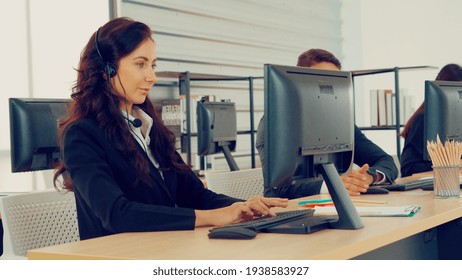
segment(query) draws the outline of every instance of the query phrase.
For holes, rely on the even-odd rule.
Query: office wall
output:
[[[137,1],[121,0],[120,14],[148,23],[154,31],[154,37],[158,44],[157,49],[160,63],[158,71],[190,71],[194,73],[202,73],[247,76],[262,76],[262,63],[295,64],[298,55],[309,47],[316,46],[328,48],[341,57],[342,44],[340,14],[340,2],[336,0],[323,1],[317,0],[303,0],[283,1],[279,0],[259,1],[236,0],[232,1],[212,0],[189,1],[185,0],[170,1],[166,0],[151,0]]]
[[[10,166],[10,148],[8,102],[8,97],[57,97],[64,98],[69,96],[72,84],[75,79],[75,72],[81,51],[92,33],[109,18],[108,0],[81,0],[77,1],[43,0],[39,1],[25,0],[17,0],[13,1],[1,0],[0,32],[2,36],[0,51],[2,55],[2,62],[0,80],[2,87],[0,98],[0,151],[0,192],[27,191],[33,189],[40,189],[46,186],[50,187],[50,172],[20,173],[12,174]],[[6,5],[8,9],[2,9]]]
[[[460,47],[462,40],[459,35],[462,27],[462,19],[459,14],[462,9],[462,2],[457,0],[443,0],[439,1],[427,0],[408,0],[404,1],[394,0],[383,1],[379,0],[359,0],[356,7],[343,14],[343,23],[349,24],[349,28],[344,29],[345,42],[343,46],[345,69],[371,69],[404,66],[430,65],[440,68],[448,63],[462,63]],[[361,125],[367,125],[370,119],[369,110],[369,88],[392,88],[393,78],[392,74],[384,74],[359,79],[357,86],[365,94],[360,98],[356,98],[357,122]],[[400,87],[407,89],[408,93],[414,95],[414,107],[418,107],[423,100],[424,86],[424,81],[434,79],[439,69],[408,72],[402,72],[400,76]],[[383,132],[372,131],[365,134],[391,154],[396,154],[394,139],[395,135],[393,131]],[[344,5],[351,1],[343,0]],[[351,41],[356,36],[357,42]],[[351,2],[347,6],[352,6]]]

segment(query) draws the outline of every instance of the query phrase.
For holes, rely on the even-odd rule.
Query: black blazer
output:
[[[353,160],[356,165],[361,166],[367,163],[372,167],[384,173],[386,177],[387,182],[393,182],[397,178],[398,174],[398,170],[396,166],[392,157],[386,153],[379,147],[374,143],[367,138],[355,124],[354,129],[355,134],[354,139],[354,160]]]
[[[73,124],[66,130],[63,142],[63,156],[64,166],[68,171],[73,183],[76,200],[80,239],[87,239],[116,233],[127,232],[174,230],[191,230],[195,228],[195,216],[194,209],[213,209],[227,206],[240,200],[223,195],[217,194],[205,188],[202,183],[192,171],[181,173],[174,171],[163,172],[164,180],[156,168],[151,163],[150,184],[146,185],[140,181],[137,185],[133,186],[135,179],[135,170],[121,153],[108,140],[104,131],[92,120],[82,120]]]
[[[407,137],[406,137],[402,153],[400,158],[401,168],[401,174],[403,177],[413,175],[411,174],[417,173],[424,172],[432,170],[432,165],[431,161],[424,160],[424,149],[427,149],[424,145],[424,113],[416,115],[410,127]]]

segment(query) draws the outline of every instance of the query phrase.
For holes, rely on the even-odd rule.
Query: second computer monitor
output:
[[[446,140],[462,142],[462,82],[446,81],[425,81],[425,95],[424,108],[425,106],[424,121],[424,160],[430,160],[428,152],[426,148],[427,141],[436,141],[438,135],[443,144]]]
[[[58,162],[61,156],[57,139],[57,134],[58,120],[66,114],[67,109],[70,99],[53,99],[31,98],[10,98],[9,101],[11,149],[11,168],[12,172],[17,172],[36,171],[49,169],[53,169],[55,164]]]
[[[292,184],[296,181],[301,181],[320,177],[315,164],[332,162],[339,173],[344,173],[349,169],[352,163],[352,154],[354,139],[354,128],[353,101],[350,72],[324,70],[300,67],[273,65],[265,65],[265,118],[265,164],[265,185],[275,188]]]
[[[353,104],[352,81],[350,72],[333,71],[299,67],[272,65],[265,65],[264,72],[265,111],[264,122],[265,127],[264,164],[264,180],[266,188],[293,187],[310,180],[322,177],[326,183],[338,214],[338,220],[329,222],[329,227],[341,229],[358,229],[364,226],[339,175],[349,169],[352,164],[352,157],[354,145],[354,127]]]
[[[202,156],[223,152],[231,171],[235,171],[239,169],[231,153],[236,148],[237,130],[236,110],[235,103],[227,101],[213,102],[206,100],[197,101],[197,112],[198,154]]]

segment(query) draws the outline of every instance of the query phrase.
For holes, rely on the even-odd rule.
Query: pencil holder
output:
[[[460,196],[459,173],[459,166],[432,166],[433,170],[434,180],[434,198],[457,198]]]

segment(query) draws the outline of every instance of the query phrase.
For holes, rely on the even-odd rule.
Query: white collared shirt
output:
[[[133,106],[132,113],[133,115],[128,114],[125,110],[121,110],[125,117],[128,115],[129,120],[133,121],[135,119],[134,115],[143,122],[140,127],[135,127],[132,123],[127,121],[127,125],[129,126],[129,129],[136,140],[146,153],[149,158],[156,168],[159,168],[159,164],[154,157],[149,147],[151,139],[149,135],[152,128],[153,123],[153,119],[142,110]],[[160,174],[163,176],[162,172],[159,170]]]

